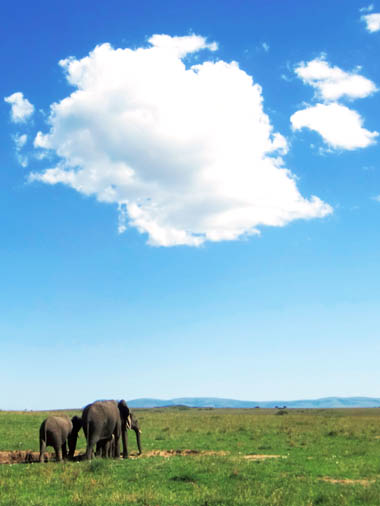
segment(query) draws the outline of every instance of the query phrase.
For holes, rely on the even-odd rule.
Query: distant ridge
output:
[[[380,398],[360,397],[349,397],[345,398],[339,397],[328,397],[310,400],[294,400],[290,401],[286,400],[264,401],[246,401],[230,399],[207,397],[186,397],[167,400],[148,398],[128,400],[128,406],[136,408],[148,408],[178,406],[178,405],[191,407],[202,408],[208,407],[215,408],[253,408],[257,407],[264,408],[274,408],[278,406],[285,406],[289,408],[362,408],[380,407]]]

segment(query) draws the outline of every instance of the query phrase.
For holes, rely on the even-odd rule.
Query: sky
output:
[[[218,397],[257,401],[307,399],[331,396],[380,396],[379,370],[380,190],[380,75],[378,63],[380,36],[380,3],[311,1],[205,0],[196,2],[141,0],[58,2],[22,0],[2,6],[1,54],[0,237],[0,409],[34,410],[81,407],[97,399]]]

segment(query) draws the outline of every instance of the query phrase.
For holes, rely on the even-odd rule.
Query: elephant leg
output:
[[[85,458],[87,460],[91,460],[94,454],[92,447],[88,444],[86,449]]]
[[[112,438],[107,442],[106,451],[106,457],[108,458],[112,458],[113,456],[113,443],[114,439]]]
[[[99,440],[94,436],[92,436],[88,434],[87,445],[86,449],[85,458],[87,460],[91,460],[94,454],[93,447],[97,444]]]
[[[127,458],[129,457],[128,450],[128,430],[124,430],[126,431],[122,434],[123,440],[123,458]]]
[[[77,441],[77,435],[71,435],[68,440],[68,450],[69,448],[68,457],[71,460],[75,459],[74,458]]]
[[[61,460],[62,462],[62,449],[60,445],[56,443],[54,447],[56,455],[56,461],[60,462]]]
[[[39,462],[43,462],[44,461],[44,457],[46,450],[46,444],[45,440],[41,439],[40,440],[40,451]]]
[[[103,457],[103,459],[106,455],[105,456],[106,446],[106,441],[102,440],[100,442],[99,440],[96,444],[95,456]]]
[[[120,437],[119,435],[115,435],[115,442],[114,457],[116,458],[120,458]]]
[[[67,449],[66,440],[65,440],[62,446],[62,455],[63,459],[67,459]]]
[[[113,437],[110,443],[110,456],[111,458],[114,457],[115,453],[115,438]]]

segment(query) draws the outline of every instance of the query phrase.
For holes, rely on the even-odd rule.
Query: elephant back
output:
[[[43,421],[40,428],[40,437],[44,440],[49,444],[53,441],[60,439],[65,440],[70,432],[72,431],[73,426],[71,421],[68,416],[63,415],[61,416],[50,416]]]
[[[97,432],[99,438],[110,438],[115,431],[120,431],[121,420],[117,402],[113,400],[106,400],[104,401],[95,401],[84,408],[82,415],[83,430],[87,438],[89,433]]]

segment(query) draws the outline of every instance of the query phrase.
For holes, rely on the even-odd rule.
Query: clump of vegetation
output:
[[[105,472],[107,468],[107,461],[104,459],[99,458],[95,458],[85,464],[87,464],[87,471],[90,473],[97,474]]]
[[[195,477],[191,475],[187,474],[182,474],[180,475],[176,475],[170,478],[170,480],[175,481],[184,482],[195,483],[196,481]]]

